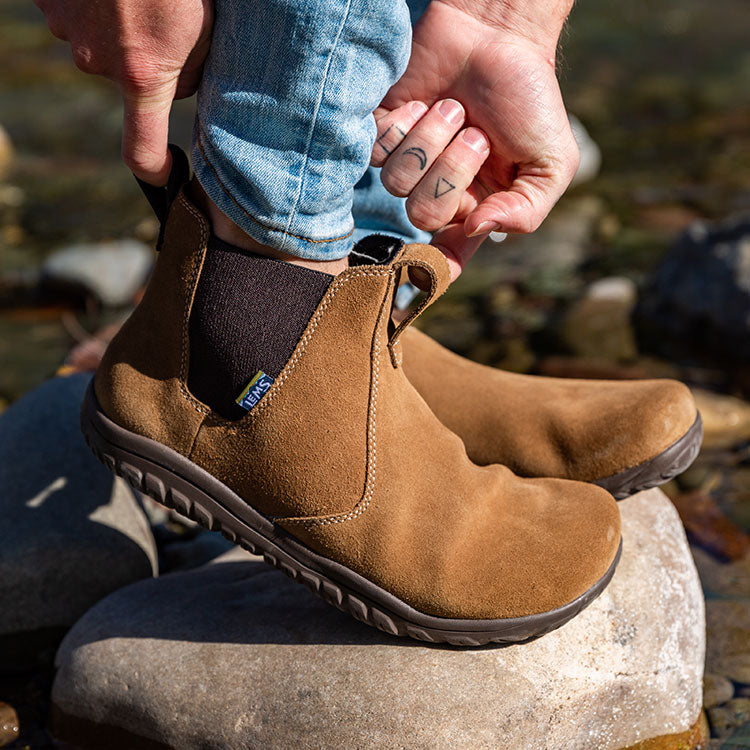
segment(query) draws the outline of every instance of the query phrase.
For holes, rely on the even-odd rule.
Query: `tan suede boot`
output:
[[[523,641],[565,623],[602,591],[613,574],[620,548],[620,518],[614,499],[600,487],[557,479],[520,479],[503,466],[477,466],[468,459],[462,442],[435,417],[406,377],[400,363],[399,340],[417,313],[396,328],[389,324],[397,277],[401,268],[418,268],[430,279],[426,306],[450,283],[447,265],[439,250],[425,245],[406,246],[389,263],[353,267],[334,278],[281,374],[247,414],[236,420],[225,419],[197,400],[188,388],[191,307],[204,262],[210,226],[183,189],[170,209],[158,262],[143,300],[110,345],[82,406],[82,429],[92,449],[103,462],[137,488],[255,552],[338,607],[394,635],[462,645]]]
[[[601,381],[550,378],[515,374],[480,365],[451,352],[421,332],[411,327],[402,338],[405,373],[439,419],[463,440],[470,458],[480,465],[502,463],[524,477],[559,477],[598,484],[620,499],[639,491],[663,484],[690,466],[699,452],[703,432],[702,423],[689,389],[679,382],[667,380]]]

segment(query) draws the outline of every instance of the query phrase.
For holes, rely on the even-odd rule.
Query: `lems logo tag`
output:
[[[262,371],[258,371],[242,392],[236,399],[236,403],[247,411],[251,410],[261,399],[270,388],[274,382],[273,378],[267,375]]]

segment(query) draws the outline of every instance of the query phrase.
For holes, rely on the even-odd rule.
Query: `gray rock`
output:
[[[747,750],[750,746],[750,720],[747,720],[722,740],[718,742],[717,746],[718,750]],[[713,746],[706,749],[713,750]]]
[[[734,687],[730,680],[723,676],[711,673],[704,674],[703,691],[703,702],[705,708],[710,708],[727,702],[734,696]]]
[[[692,552],[704,590],[709,595],[731,598],[750,598],[750,556],[734,562],[722,563],[699,547],[692,547]]]
[[[636,358],[638,352],[631,320],[632,303],[626,300],[587,296],[572,305],[567,312],[561,325],[561,338],[568,350],[576,356],[613,361],[630,361]]]
[[[89,376],[77,375],[52,379],[22,398],[0,416],[0,517],[2,521],[0,549],[0,637],[69,627],[96,602],[126,584],[155,574],[156,550],[147,520],[130,490],[95,459],[79,433],[79,407]],[[19,649],[23,635],[12,641]]]
[[[686,231],[656,270],[643,293],[636,313],[644,338],[661,345],[662,353],[664,338],[678,340],[693,353],[702,348],[714,355],[721,355],[732,361],[750,362],[750,213],[712,226],[696,222]]]
[[[187,535],[170,539],[159,545],[160,561],[160,570],[164,573],[195,568],[205,564],[219,557],[233,547],[232,543],[220,535],[202,530],[188,538],[183,538]]]
[[[89,291],[105,305],[118,306],[128,304],[146,279],[153,261],[152,253],[148,246],[135,240],[124,239],[110,242],[73,245],[61,248],[47,258],[42,266],[42,277],[46,285],[81,287]]]
[[[722,675],[738,683],[750,684],[750,599],[739,599],[737,600],[708,600],[706,604],[707,643],[706,658],[706,671]]]
[[[695,388],[693,392],[697,406],[701,414],[704,426],[703,449],[724,449],[731,448],[750,439],[750,403],[735,397]]]
[[[87,749],[92,726],[97,725],[99,746],[110,746],[125,729],[134,748],[145,738],[175,748],[359,748],[565,750],[623,748],[646,738],[687,731],[695,722],[701,710],[704,639],[703,597],[678,516],[662,492],[654,489],[621,502],[624,525],[624,555],[610,587],[586,611],[560,629],[526,645],[468,650],[434,647],[390,637],[354,621],[250,556],[234,552],[203,568],[136,584],[102,601],[69,632],[57,655],[58,672],[53,690],[59,736]]]
[[[723,705],[709,708],[707,712],[712,731],[720,737],[725,737],[730,734],[733,730],[750,722],[750,698],[734,698]],[[748,747],[748,745],[737,743],[736,748]],[[748,739],[747,733],[743,739]]]

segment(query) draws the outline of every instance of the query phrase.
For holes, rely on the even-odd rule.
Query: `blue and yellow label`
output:
[[[262,371],[258,371],[242,392],[236,399],[236,403],[249,412],[261,399],[274,383],[274,379],[266,374]]]

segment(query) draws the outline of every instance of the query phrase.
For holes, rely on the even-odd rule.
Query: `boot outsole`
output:
[[[363,622],[394,636],[407,636],[421,641],[471,647],[493,643],[509,645],[535,639],[559,627],[574,617],[597,597],[611,580],[620,557],[622,543],[607,573],[591,588],[572,602],[551,611],[512,619],[480,620],[449,619],[422,613],[355,572],[313,551],[250,506],[221,482],[180,454],[157,442],[130,432],[111,421],[102,411],[90,383],[81,408],[81,428],[87,443],[97,458],[114,473],[122,477],[133,487],[211,530],[218,531],[229,540],[263,559],[334,606]]]
[[[607,490],[618,500],[624,499],[635,493],[662,485],[683,472],[694,462],[700,450],[703,437],[703,423],[699,413],[691,428],[678,440],[656,457],[637,466],[622,471],[609,477],[592,482]]]

